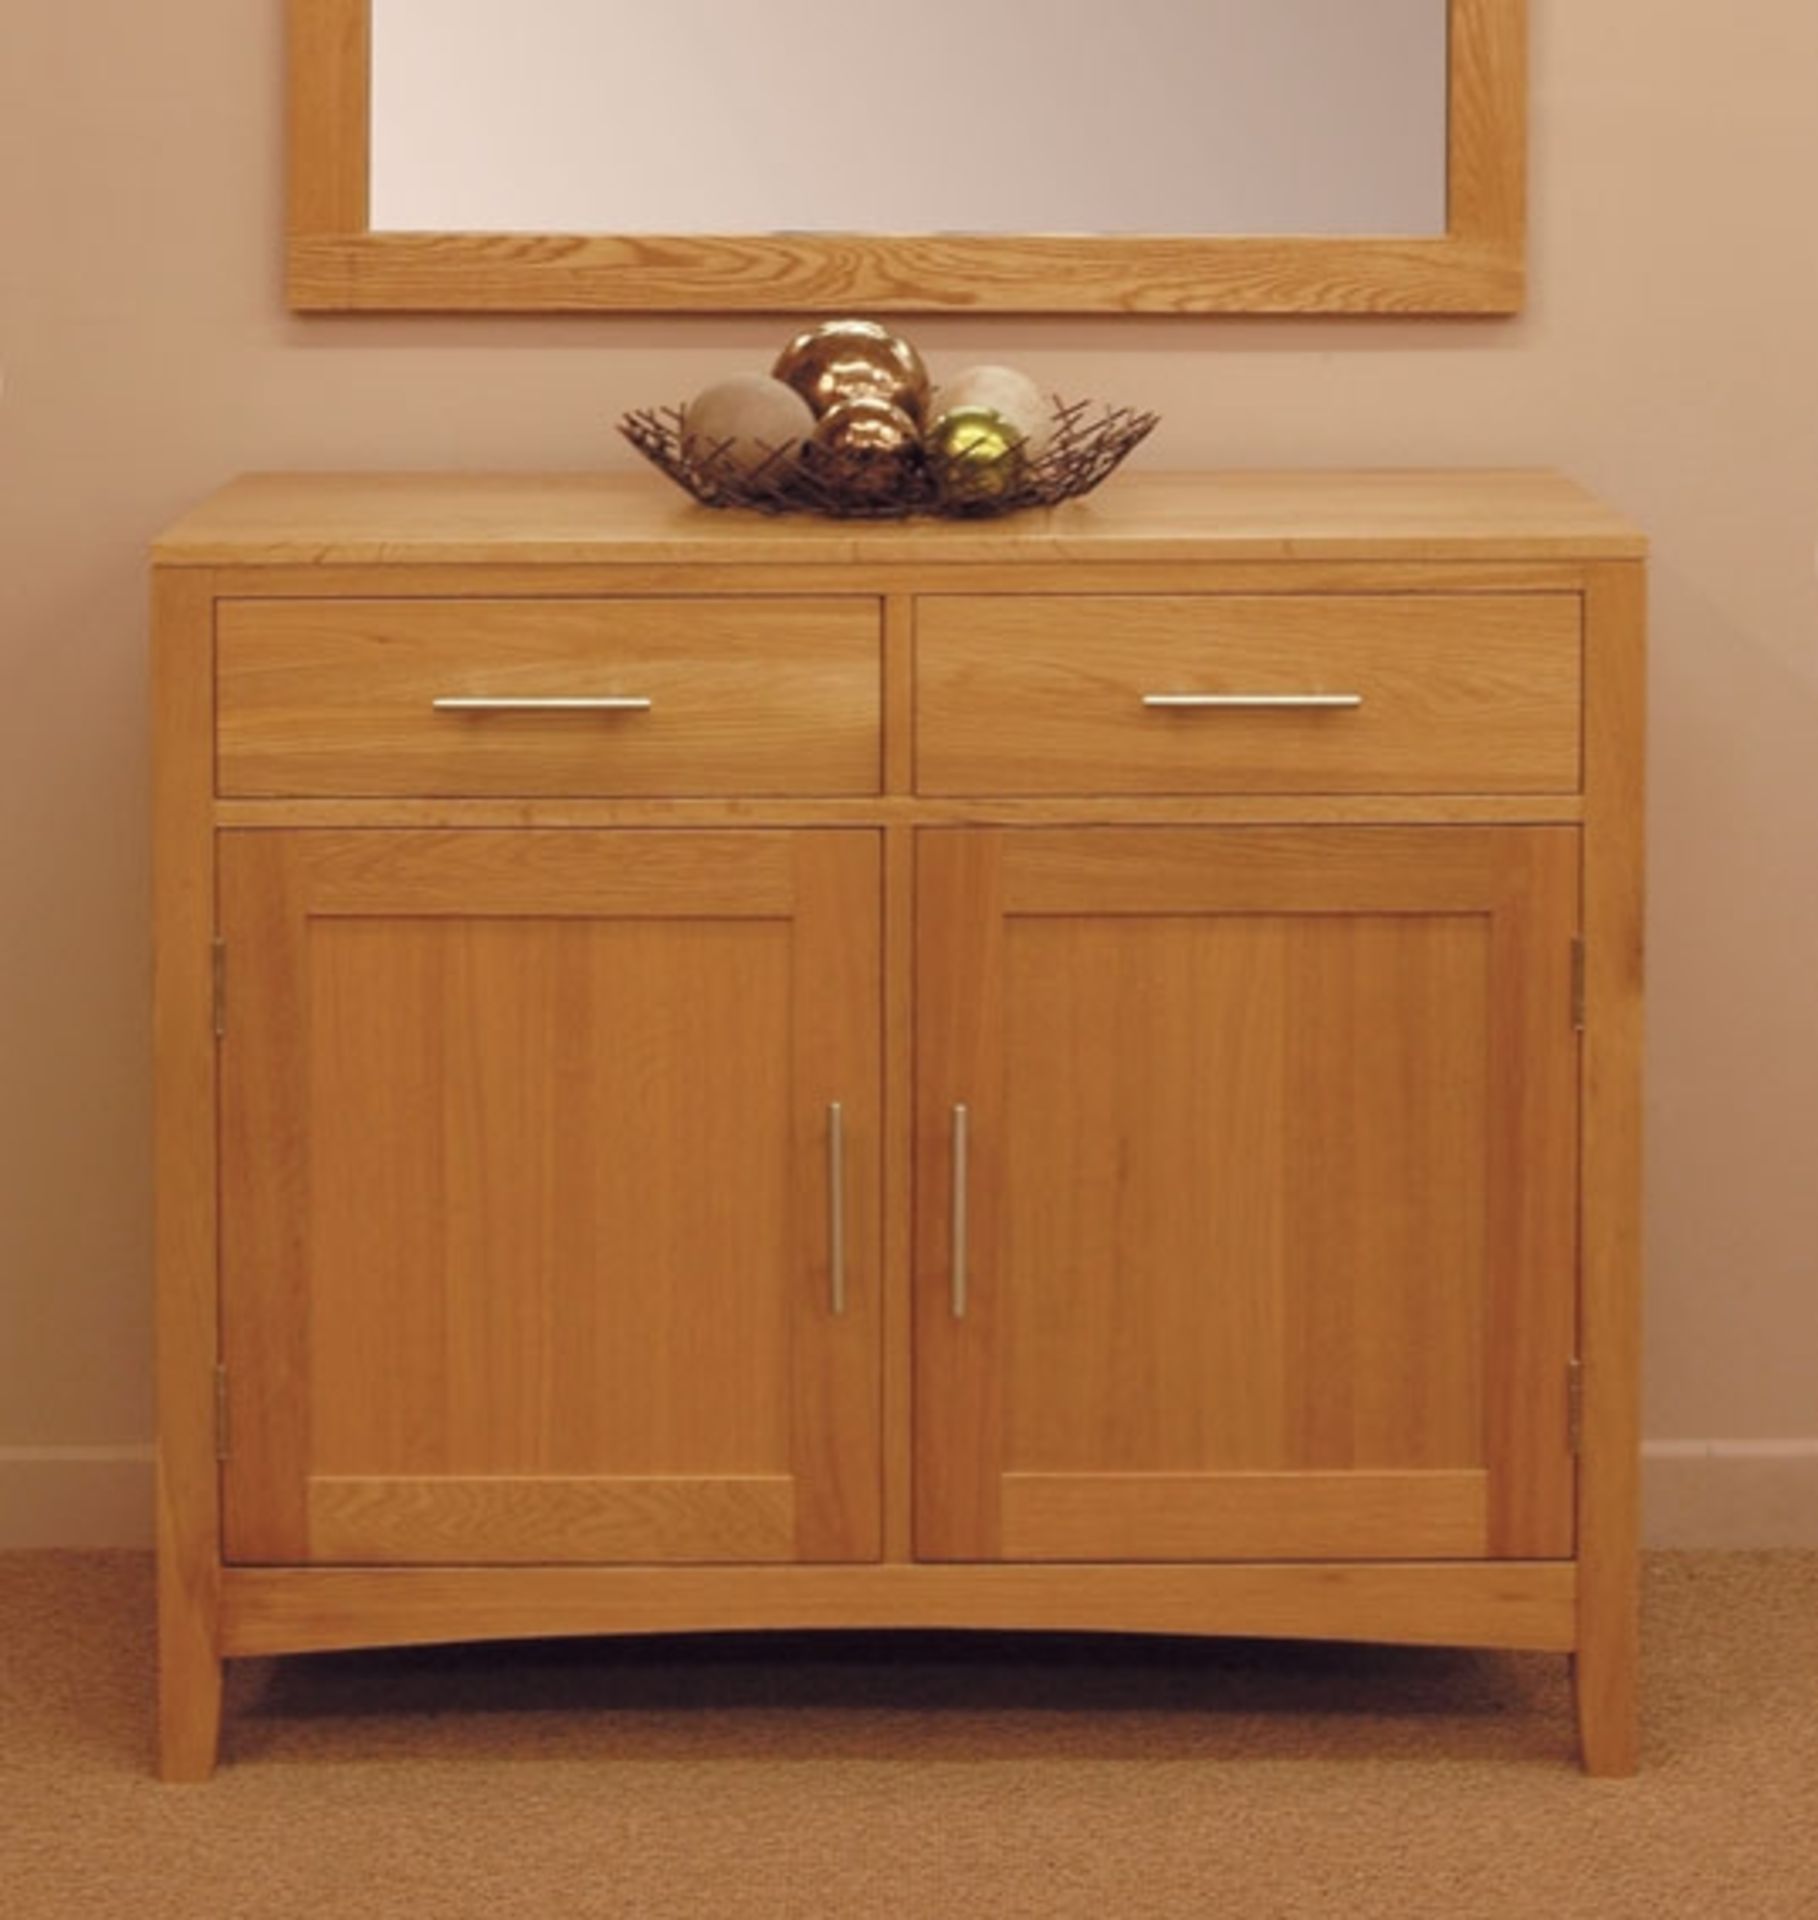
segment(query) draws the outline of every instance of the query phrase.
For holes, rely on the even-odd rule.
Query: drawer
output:
[[[875,793],[880,785],[880,605],[874,598],[763,599],[224,601],[217,611],[217,786],[223,796],[489,796],[790,795]]]
[[[1581,603],[1575,594],[1435,596],[929,596],[916,603],[916,761],[918,790],[932,794],[1574,792],[1580,784]]]

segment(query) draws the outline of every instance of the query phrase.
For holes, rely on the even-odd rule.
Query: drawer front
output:
[[[873,598],[223,602],[217,616],[217,782],[223,796],[420,796],[424,797],[858,794],[878,791],[880,767],[880,605]]]
[[[1580,786],[1581,601],[1570,595],[923,597],[916,607],[916,785],[928,794],[1573,792]]]

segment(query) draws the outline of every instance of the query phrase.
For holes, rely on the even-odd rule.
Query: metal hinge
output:
[[[223,1365],[218,1365],[215,1370],[215,1401],[216,1455],[217,1461],[224,1462],[229,1458],[229,1409],[227,1368]]]
[[[215,1037],[224,1037],[226,1024],[226,941],[218,937],[214,940],[212,949],[213,969],[213,1024]]]
[[[1575,1357],[1567,1362],[1567,1406],[1569,1451],[1575,1457],[1582,1452],[1583,1426],[1583,1373],[1581,1360]]]
[[[1572,1023],[1575,1031],[1583,1032],[1586,1024],[1586,954],[1584,938],[1575,937],[1572,943],[1571,972],[1571,997]]]

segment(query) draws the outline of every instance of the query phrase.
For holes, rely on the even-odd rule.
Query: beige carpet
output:
[[[149,1778],[150,1566],[137,1555],[0,1555],[0,1920],[415,1916],[796,1917],[1329,1916],[1700,1916],[1700,1920],[1818,1920],[1818,1554],[1655,1556],[1647,1570],[1647,1771],[1632,1783],[1587,1782],[1573,1767],[1566,1665],[1562,1658],[1168,1641],[849,1637],[527,1645],[248,1663],[233,1669],[224,1767],[208,1788],[162,1789]]]

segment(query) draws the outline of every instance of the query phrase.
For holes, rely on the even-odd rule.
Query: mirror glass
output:
[[[371,228],[377,231],[696,234],[835,232],[918,234],[1443,235],[1447,229],[1448,0],[752,0],[372,0]]]

